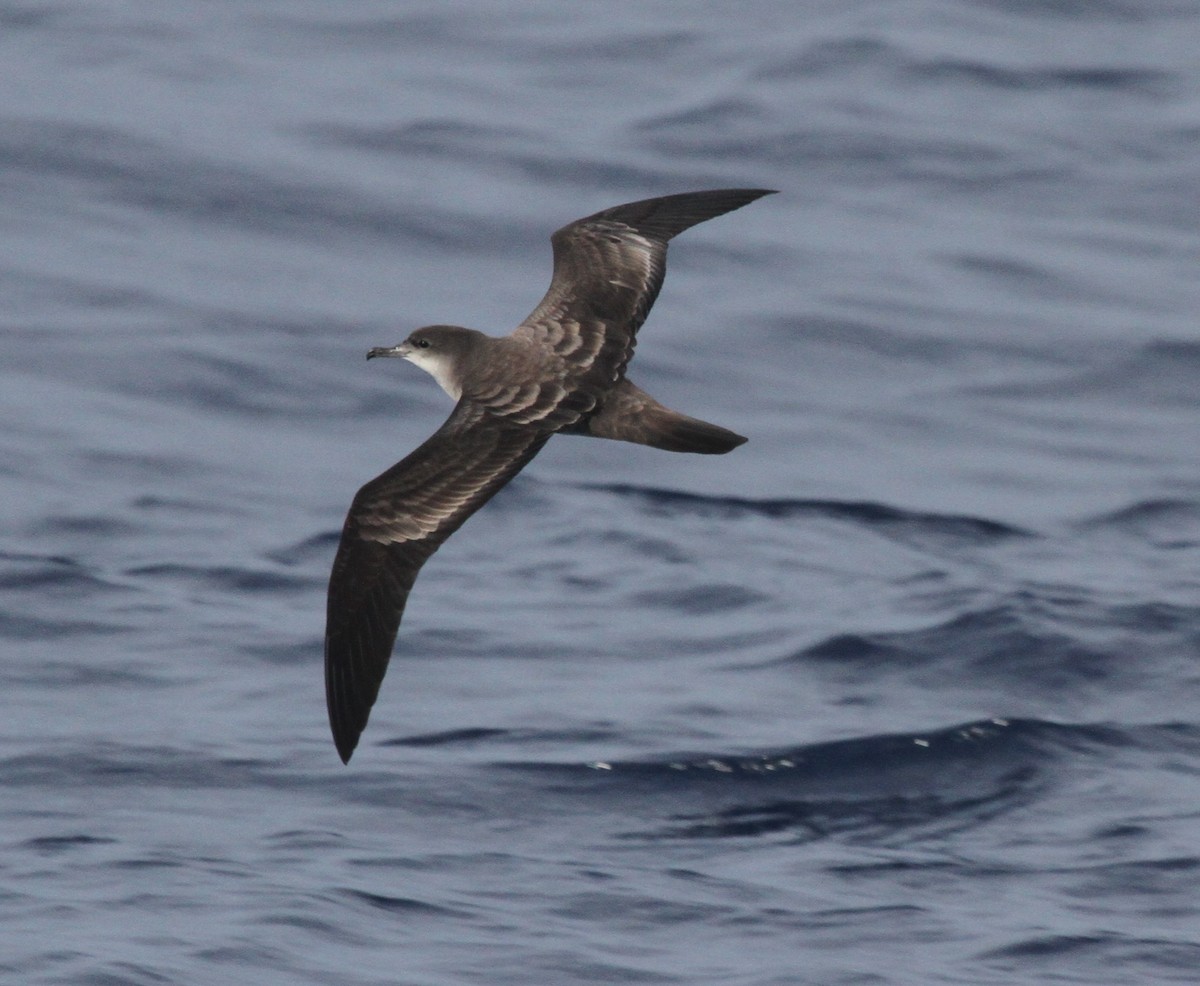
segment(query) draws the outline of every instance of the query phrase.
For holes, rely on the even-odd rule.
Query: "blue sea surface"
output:
[[[1200,968],[1200,5],[1169,0],[635,3],[133,0],[0,0],[0,870],[0,983],[67,986],[677,984],[681,986],[1196,983]],[[433,380],[406,363],[362,359],[430,321],[510,332],[549,283],[551,230],[596,210],[646,196],[726,185],[781,190],[674,240],[667,283],[642,333],[631,377],[667,404],[750,436],[728,457],[692,456],[562,436],[442,548],[418,580],[372,722],[348,768],[328,737],[321,663],[326,581],[345,512],[357,488],[424,440],[451,409]]]

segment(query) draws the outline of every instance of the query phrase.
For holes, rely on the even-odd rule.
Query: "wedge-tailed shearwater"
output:
[[[725,189],[672,195],[620,205],[568,224],[553,234],[553,275],[547,295],[512,334],[498,338],[455,325],[435,325],[417,329],[400,345],[371,349],[366,357],[401,357],[426,370],[457,403],[448,419],[423,445],[359,490],[350,507],[332,569],[328,594],[325,662],[327,707],[335,745],[343,762],[348,762],[364,729],[386,671],[408,595],[423,564],[462,523],[520,471],[555,433],[588,435],[637,443],[671,451],[724,454],[747,440],[730,430],[669,410],[624,376],[641,326],[662,286],[668,241],[691,226],[736,209],[770,193],[770,189]]]

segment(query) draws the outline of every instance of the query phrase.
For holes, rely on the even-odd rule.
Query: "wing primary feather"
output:
[[[407,599],[421,566],[450,535],[527,464],[550,437],[550,432],[508,425],[480,417],[460,404],[445,426],[409,456],[366,485],[357,493],[346,521],[330,579],[325,644],[326,694],[330,725],[336,747],[344,763],[348,762],[366,725],[388,665]],[[409,528],[388,521],[416,514],[437,518],[431,527],[423,524],[416,537],[398,533]]]
[[[683,193],[641,200],[606,209],[564,227],[564,231],[572,227],[600,220],[620,223],[629,227],[641,235],[665,242],[694,225],[742,207],[766,195],[775,194],[775,189],[737,188]]]

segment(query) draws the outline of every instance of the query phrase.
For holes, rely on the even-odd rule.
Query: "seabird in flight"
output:
[[[670,195],[617,206],[569,224],[552,235],[553,273],[548,293],[512,334],[498,338],[459,326],[437,325],[417,329],[400,345],[371,349],[366,357],[403,357],[428,372],[457,403],[446,422],[420,447],[359,490],[350,508],[333,565],[328,592],[325,662],[327,707],[335,745],[343,762],[348,762],[365,727],[387,667],[408,596],[422,565],[465,520],[514,477],[557,432],[629,441],[671,451],[721,454],[747,441],[729,430],[667,409],[625,377],[637,334],[663,284],[668,240],[692,226],[743,206],[771,192],[763,189],[726,189]]]

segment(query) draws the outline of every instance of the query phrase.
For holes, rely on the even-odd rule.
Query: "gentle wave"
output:
[[[1042,798],[1058,770],[1075,770],[1084,759],[1103,761],[1113,753],[1166,747],[1180,752],[1200,750],[1200,729],[1172,725],[1119,728],[1104,725],[1062,724],[1045,721],[989,719],[923,732],[865,737],[751,754],[697,753],[647,760],[594,762],[589,764],[504,763],[505,769],[553,779],[556,797],[585,797],[608,810],[627,813],[647,821],[661,815],[660,822],[636,833],[639,838],[720,838],[754,836],[785,832],[792,838],[809,839],[838,835],[882,841],[919,830],[969,828],[1001,813],[1027,806]]]
[[[870,501],[851,502],[813,499],[756,499],[722,496],[708,496],[675,490],[620,484],[579,484],[580,488],[610,493],[640,505],[644,511],[656,513],[666,511],[712,517],[760,516],[774,519],[818,517],[850,522],[864,527],[897,534],[907,533],[960,538],[975,541],[993,541],[1017,537],[1031,537],[1032,533],[1014,526],[983,518],[913,511]]]

